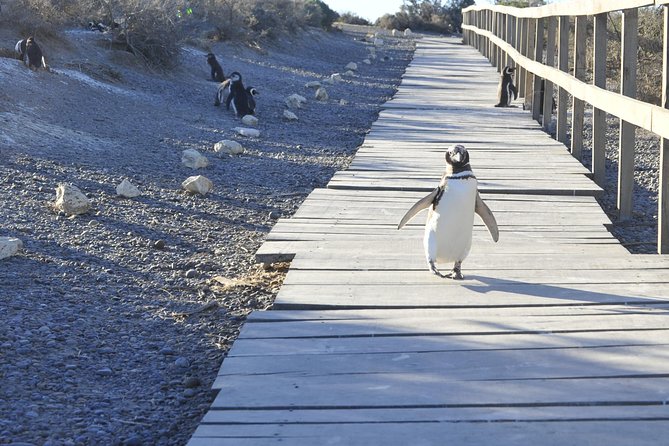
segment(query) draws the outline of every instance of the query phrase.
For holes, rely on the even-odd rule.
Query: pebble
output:
[[[197,387],[201,385],[201,382],[199,378],[195,377],[186,377],[183,383],[184,387],[188,388],[192,388]]]
[[[165,248],[166,244],[164,240],[158,240],[154,242],[153,247],[156,249],[161,250]]]
[[[183,368],[187,368],[190,366],[190,362],[187,358],[183,357],[178,357],[174,362],[174,364],[178,367]]]
[[[96,373],[101,376],[111,376],[113,373],[111,369],[107,367],[106,367],[104,368],[103,368],[96,370]]]
[[[197,277],[198,274],[196,270],[195,269],[191,269],[186,272],[185,277],[190,279],[193,278]]]

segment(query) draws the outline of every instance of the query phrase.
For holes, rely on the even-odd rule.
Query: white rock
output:
[[[258,118],[252,115],[245,115],[242,119],[242,123],[249,126],[257,126],[259,121]]]
[[[61,211],[69,215],[78,215],[87,212],[91,207],[91,203],[85,195],[77,187],[70,184],[59,184],[56,189],[56,200],[54,204],[54,208]]]
[[[354,62],[350,62],[344,67],[348,70],[356,71],[358,69],[358,65]]]
[[[240,135],[247,137],[259,137],[260,135],[260,131],[256,129],[241,127],[236,127],[232,130],[234,131]]]
[[[297,109],[302,108],[303,105],[306,104],[307,100],[306,98],[298,94],[293,94],[286,98],[285,102],[288,107],[292,109]]]
[[[202,175],[188,177],[182,184],[182,187],[186,190],[190,192],[197,193],[202,195],[206,195],[213,187],[213,183],[207,178]]]
[[[413,33],[410,28],[406,28],[404,32],[404,36],[407,37],[412,35]]]
[[[321,87],[321,82],[317,81],[310,81],[305,84],[305,88],[313,88],[317,89],[317,88]]]
[[[364,63],[368,65],[372,64],[371,63],[371,60],[369,59],[364,59],[363,62]]]
[[[229,140],[223,140],[218,142],[214,146],[214,151],[220,155],[235,155],[240,154],[244,152],[244,148],[241,144],[235,141]]]
[[[330,77],[331,80],[338,82],[343,81],[342,75],[339,73],[333,73]]]
[[[376,38],[375,40],[374,38],[374,45],[376,46],[380,46],[384,45],[384,40],[380,38]]]
[[[355,72],[354,72],[350,70],[343,73],[343,75],[348,76],[355,76]]]
[[[329,96],[325,88],[321,87],[315,93],[315,98],[320,101],[327,101],[329,98]]]
[[[121,196],[129,198],[133,198],[141,195],[141,191],[128,180],[124,179],[116,188],[116,193]]]
[[[398,30],[394,29],[392,29],[391,34],[393,37],[397,36],[398,32],[399,34]]]
[[[334,85],[335,84],[335,80],[331,78],[326,78],[321,82],[324,84]]]
[[[298,120],[298,116],[294,113],[288,110],[284,110],[283,115],[284,118],[290,121],[296,121]]]
[[[23,248],[23,244],[21,240],[16,238],[10,237],[0,237],[0,260],[6,258],[16,255]]]
[[[209,164],[209,160],[198,151],[194,149],[187,149],[182,152],[182,156],[181,161],[183,165],[192,169],[197,169],[207,167]]]
[[[349,102],[348,101],[344,99],[340,99],[339,103],[343,106],[348,105]]]

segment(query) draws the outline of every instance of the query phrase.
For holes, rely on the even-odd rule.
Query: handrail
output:
[[[592,170],[595,180],[602,185],[605,180],[606,126],[606,113],[620,117],[617,199],[620,220],[631,219],[633,206],[635,130],[638,126],[661,137],[658,213],[658,253],[669,253],[669,47],[669,0],[573,0],[538,7],[522,8],[503,6],[473,6],[463,9],[463,41],[479,49],[499,71],[507,64],[516,64],[520,96],[524,96],[524,102],[532,111],[533,118],[541,121],[546,130],[552,125],[553,86],[559,87],[557,110],[557,138],[566,143],[567,110],[572,110],[571,154],[580,159],[582,152],[584,109],[586,103],[593,107],[592,124]],[[664,5],[664,42],[662,88],[662,107],[636,99],[636,81],[638,37],[638,8]],[[607,13],[620,12],[622,17],[621,42],[620,93],[607,90],[604,68],[606,64]],[[585,82],[587,27],[588,16],[594,16],[593,65],[593,85]],[[573,73],[567,72],[570,39],[573,41]],[[571,18],[575,21],[573,38],[569,39]],[[554,67],[556,50],[559,57],[559,68]],[[568,95],[573,96],[573,106],[569,106]],[[541,63],[545,56],[547,63]]]
[[[658,6],[669,4],[669,0],[574,0],[562,3],[555,3],[547,5],[529,8],[518,8],[506,6],[480,5],[473,5],[462,10],[463,13],[474,11],[488,10],[499,13],[512,15],[518,18],[543,18],[557,16],[574,16],[593,15],[629,9],[651,6]]]

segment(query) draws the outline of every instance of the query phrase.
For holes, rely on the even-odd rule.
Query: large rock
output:
[[[358,65],[354,62],[350,62],[344,67],[348,70],[356,71],[358,69]]]
[[[369,59],[364,59],[363,62],[364,63],[368,65],[372,64],[371,63],[371,60]]]
[[[77,187],[70,184],[59,184],[56,189],[56,200],[54,204],[54,208],[59,211],[61,211],[68,215],[77,215],[85,213],[91,208],[91,203],[87,197]]]
[[[320,101],[327,101],[329,97],[329,96],[326,89],[322,87],[320,87],[315,93],[315,98]]]
[[[235,141],[229,140],[223,140],[218,142],[214,146],[214,151],[220,155],[235,155],[240,154],[244,152],[243,146],[239,143]]]
[[[306,104],[307,100],[306,98],[298,94],[293,94],[286,98],[285,102],[288,107],[292,109],[298,109],[302,108],[303,105]]]
[[[332,78],[332,81],[339,82],[343,81],[342,75],[339,73],[333,73],[330,77],[331,80]]]
[[[16,255],[19,251],[23,249],[23,244],[21,240],[16,238],[8,237],[0,237],[0,260]]]
[[[232,130],[242,136],[249,137],[259,137],[261,132],[257,129],[248,128],[242,127],[236,127]]]
[[[354,72],[350,70],[347,71],[343,74],[346,76],[352,77],[355,76],[355,72]]]
[[[252,127],[258,126],[259,121],[258,118],[252,115],[244,115],[242,119],[242,123],[245,125],[250,126],[254,126]]]
[[[312,88],[316,89],[320,87],[321,87],[321,82],[317,81],[310,81],[305,84],[305,88]]]
[[[116,193],[121,196],[128,198],[134,198],[141,195],[141,191],[128,180],[124,179],[116,188]]]
[[[289,121],[296,121],[298,120],[298,116],[294,113],[288,110],[284,110],[283,115],[283,117]]]
[[[202,175],[188,177],[182,184],[182,187],[187,191],[194,193],[197,193],[204,196],[213,189],[213,183],[207,178]]]
[[[182,152],[182,156],[181,160],[183,165],[192,169],[197,169],[207,167],[209,164],[209,160],[198,151],[194,149],[187,149]]]

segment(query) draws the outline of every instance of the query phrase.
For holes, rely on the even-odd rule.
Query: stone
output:
[[[333,73],[330,77],[333,81],[338,82],[344,81],[343,80],[342,75],[339,73]]]
[[[317,81],[310,81],[305,84],[305,88],[310,88],[317,89],[317,88],[321,87],[321,82]]]
[[[274,220],[276,220],[280,218],[280,216],[279,212],[275,211],[270,211],[270,212],[268,215],[269,219]]]
[[[329,97],[327,91],[324,87],[320,87],[315,93],[315,98],[320,101],[327,101]]]
[[[187,279],[188,278],[193,278],[197,277],[197,271],[193,269],[191,269],[187,271],[185,275]]]
[[[350,62],[344,67],[348,70],[356,71],[358,69],[358,65],[354,62]]]
[[[407,37],[411,36],[413,33],[410,28],[406,28],[404,32],[404,36]]]
[[[199,378],[195,377],[186,377],[183,382],[184,387],[189,388],[193,388],[197,387],[201,385],[201,381]]]
[[[289,121],[296,121],[298,120],[298,116],[294,113],[288,110],[284,110],[283,115],[283,117]]]
[[[399,31],[396,29],[392,29],[391,34],[391,36],[396,37],[398,35]]]
[[[16,255],[19,251],[23,249],[23,243],[20,239],[11,237],[0,237],[0,260],[6,258]]]
[[[189,177],[182,183],[182,187],[187,191],[194,193],[197,193],[204,196],[213,189],[213,183],[209,179],[204,176],[199,175]]]
[[[158,240],[153,243],[153,247],[156,249],[161,250],[165,248],[166,244],[164,240],[160,239],[161,240]]]
[[[244,152],[243,146],[239,143],[235,141],[229,140],[223,140],[218,142],[214,146],[214,151],[220,155],[235,155],[240,154]]]
[[[370,65],[372,63],[370,59],[364,59],[363,62],[365,64]]]
[[[143,446],[144,442],[142,441],[141,437],[134,435],[131,436],[127,438],[123,444],[123,446]]]
[[[340,105],[344,106],[349,104],[349,102],[348,101],[344,99],[340,99],[339,104],[340,102]]]
[[[292,94],[286,98],[285,102],[288,107],[292,109],[298,109],[302,108],[304,104],[306,104],[307,100],[306,98],[300,95],[296,94]]]
[[[374,41],[374,45],[377,46],[383,46],[384,44],[384,39],[380,38],[375,38]]]
[[[112,370],[108,367],[103,367],[105,368],[98,369],[96,372],[98,375],[103,376],[110,376],[113,374]]]
[[[322,82],[323,84],[334,85],[335,83],[335,81],[331,78],[324,78]]]
[[[376,60],[377,56],[375,53],[370,53],[369,58],[371,60]]]
[[[187,368],[190,366],[190,362],[187,358],[183,357],[178,357],[174,362],[174,364],[178,367],[183,368]]]
[[[232,130],[234,131],[238,134],[242,136],[249,137],[259,137],[260,135],[260,131],[256,129],[249,128],[243,127],[236,127]]]
[[[79,215],[87,212],[91,207],[91,203],[85,195],[75,186],[70,184],[60,183],[56,189],[56,200],[54,204],[54,208],[59,211],[61,211],[68,215]]]
[[[128,198],[134,198],[141,195],[141,191],[127,179],[124,179],[116,188],[117,195],[122,196]]]
[[[194,149],[187,149],[182,152],[182,156],[181,161],[183,165],[189,168],[193,169],[197,169],[207,167],[209,164],[209,160],[198,151]]]
[[[258,118],[252,115],[245,115],[242,119],[242,123],[248,126],[254,126],[252,127],[258,126],[259,121]]]
[[[355,72],[354,72],[350,70],[344,73],[345,76],[355,76]]]

